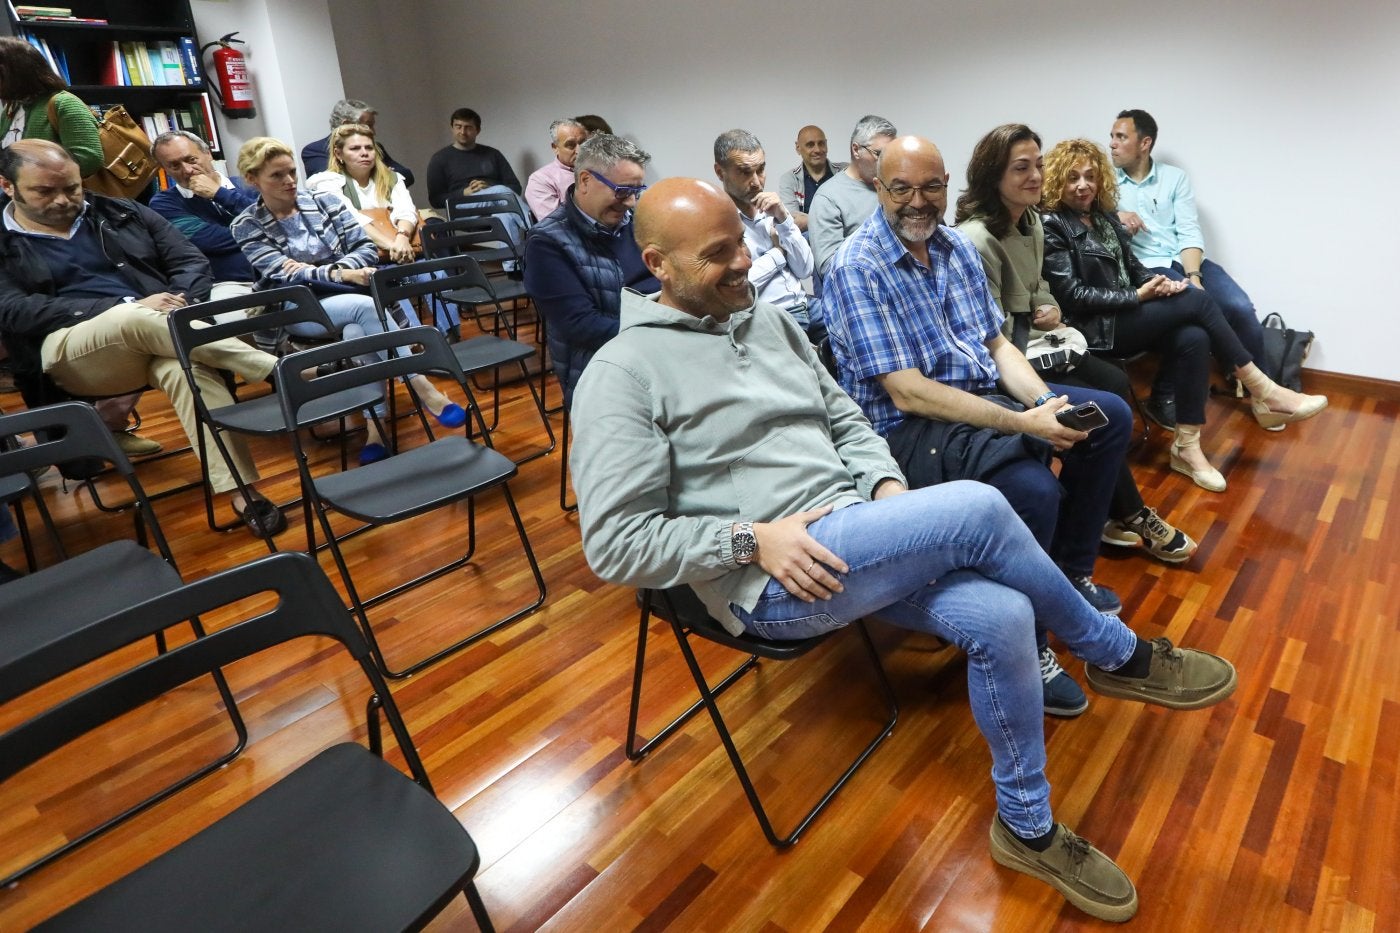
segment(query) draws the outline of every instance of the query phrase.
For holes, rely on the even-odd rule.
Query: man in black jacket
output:
[[[0,217],[0,333],[11,353],[17,382],[31,407],[68,396],[109,396],[152,385],[167,394],[192,444],[197,427],[192,394],[176,358],[165,315],[169,310],[207,299],[212,279],[208,260],[162,217],[136,202],[84,194],[77,164],[61,147],[43,140],[21,140],[0,153],[0,187],[12,200]],[[252,382],[267,378],[276,358],[235,339],[226,339],[196,350],[195,378],[203,397],[211,409],[233,403],[218,370],[229,370]],[[286,526],[280,514],[259,498],[252,509],[236,493],[232,505],[256,533],[271,534]],[[214,492],[233,491],[236,482],[210,438],[205,440],[213,455],[207,472]],[[231,438],[228,450],[240,477],[250,482],[258,476],[244,445]]]

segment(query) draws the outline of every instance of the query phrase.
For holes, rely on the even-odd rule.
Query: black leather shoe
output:
[[[1152,395],[1143,404],[1143,410],[1149,420],[1167,430],[1175,430],[1176,424],[1175,397],[1162,395]]]

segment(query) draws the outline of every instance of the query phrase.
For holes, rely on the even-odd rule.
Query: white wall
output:
[[[1052,6],[1002,0],[936,5],[910,0],[892,0],[859,8],[837,0],[782,4],[750,0],[597,0],[584,4],[552,0],[336,0],[337,36],[359,34],[355,45],[339,44],[347,89],[374,102],[395,155],[419,169],[447,141],[446,116],[455,106],[472,106],[483,114],[482,142],[501,148],[521,175],[548,158],[546,129],[552,118],[596,111],[655,155],[650,179],[676,174],[710,175],[712,138],[739,125],[766,141],[772,172],[796,163],[791,140],[805,122],[822,124],[840,152],[855,120],[871,110],[940,144],[957,187],[971,147],[981,134],[1000,122],[1027,121],[1051,143],[1078,134],[1104,141],[1115,113],[1124,106],[1148,108],[1161,123],[1160,156],[1189,170],[1198,192],[1209,250],[1251,293],[1258,307],[1319,333],[1311,367],[1400,381],[1400,314],[1389,283],[1400,276],[1400,235],[1387,194],[1400,138],[1395,112],[1400,86],[1394,48],[1400,37],[1400,3],[1366,0],[1331,7],[1291,0],[1262,4],[1072,0]]]

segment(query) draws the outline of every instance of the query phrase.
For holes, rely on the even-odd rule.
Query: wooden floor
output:
[[[1165,468],[1167,436],[1159,432],[1132,453],[1146,499],[1203,543],[1197,557],[1180,569],[1106,548],[1097,577],[1123,594],[1126,618],[1138,633],[1223,652],[1240,668],[1240,690],[1213,710],[1183,714],[1095,697],[1081,719],[1046,722],[1055,814],[1117,859],[1140,887],[1139,930],[1400,930],[1400,632],[1400,443],[1396,403],[1332,388],[1332,408],[1317,420],[1272,435],[1255,428],[1239,402],[1212,400],[1206,449],[1231,482],[1227,494],[1208,494]],[[523,465],[514,484],[550,589],[544,609],[393,689],[440,795],[481,847],[480,890],[499,930],[1062,930],[1100,927],[1040,883],[994,865],[985,839],[993,812],[988,753],[968,713],[963,658],[927,640],[880,628],[875,632],[902,707],[898,728],[794,849],[778,853],[764,841],[708,719],[697,719],[642,763],[630,764],[622,750],[637,629],[633,593],[600,583],[583,562],[576,519],[557,508],[558,454]],[[295,643],[228,670],[255,744],[233,764],[140,819],[0,893],[0,930],[23,930],[186,836],[328,744],[361,733],[364,687],[324,643]],[[0,788],[0,870],[3,874],[229,742],[212,689],[193,687],[30,769]],[[724,704],[780,823],[786,823],[877,727],[879,708],[850,637],[799,663],[762,668],[739,683]],[[486,545],[474,566],[371,612],[393,658],[407,658],[525,597],[529,581],[514,554],[499,499],[483,500]],[[368,586],[402,578],[461,544],[461,511],[365,535],[349,545],[355,571]],[[183,573],[191,578],[259,556],[263,547],[241,531],[221,536],[206,530],[196,493],[157,503]],[[643,721],[656,724],[695,696],[668,629],[658,623]],[[63,523],[75,536],[121,534],[124,520],[102,516],[46,479]],[[145,655],[144,645],[0,710],[0,729],[14,724],[46,699]],[[542,442],[542,431],[515,389],[497,443],[510,454]],[[255,445],[272,494],[291,495],[296,480],[284,445]],[[154,394],[146,399],[147,433],[174,445],[177,428]],[[432,928],[472,929],[460,900]],[[152,488],[180,469],[179,460],[142,467]],[[299,512],[279,545],[305,546]],[[717,672],[733,658],[717,649],[706,661]],[[21,564],[18,544],[5,544],[0,557]]]

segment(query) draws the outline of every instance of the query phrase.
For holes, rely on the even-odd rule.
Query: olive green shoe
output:
[[[1137,701],[1182,710],[1200,709],[1221,702],[1233,693],[1237,684],[1236,670],[1228,661],[1218,656],[1199,650],[1176,648],[1168,638],[1153,639],[1149,674],[1143,678],[1126,677],[1090,664],[1086,666],[1085,677],[1090,686],[1101,695]]]
[[[1058,824],[1054,840],[1046,851],[1038,853],[1009,831],[999,818],[993,817],[990,837],[992,858],[999,864],[1034,877],[1054,887],[1074,906],[1096,918],[1113,922],[1125,922],[1137,914],[1138,898],[1132,881],[1110,858],[1062,824]]]

